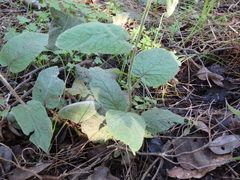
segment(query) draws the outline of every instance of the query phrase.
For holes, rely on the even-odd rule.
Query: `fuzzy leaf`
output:
[[[87,119],[81,123],[81,129],[83,133],[87,134],[89,140],[95,142],[104,142],[111,138],[111,136],[108,131],[108,126],[105,124],[104,123],[105,117],[98,114],[95,114],[95,115],[88,119]]]
[[[50,8],[51,15],[52,19],[49,29],[49,33],[48,46],[49,49],[54,49],[56,48],[55,43],[58,36],[63,32],[70,28],[79,24],[83,22],[83,21],[81,18],[77,17],[73,17],[69,15],[64,13],[61,11],[57,10],[54,8]]]
[[[19,72],[23,70],[44,50],[46,45],[47,45],[48,35],[46,34],[31,32],[25,32],[12,38],[7,42],[1,50],[0,55],[0,64],[3,66],[7,66],[9,67],[11,72],[15,73]]]
[[[144,137],[145,129],[145,123],[141,116],[135,113],[119,111],[113,110],[111,110],[106,112],[106,121],[109,128],[109,131],[114,138],[121,141],[129,146],[130,148],[133,152],[134,153],[140,149],[142,145]]]
[[[51,120],[49,118],[45,109],[40,102],[32,100],[27,103],[27,106],[19,105],[15,107],[12,108],[12,112],[14,115],[24,134],[26,135],[30,135],[30,141],[39,147],[46,152],[48,152],[48,151],[53,133]]]
[[[153,136],[157,136],[157,133],[167,130],[171,127],[175,125],[175,123],[181,124],[184,123],[184,118],[176,114],[175,114],[168,110],[158,109],[151,109],[153,110],[149,110],[142,113],[142,116],[145,121],[147,134],[149,134]]]
[[[166,6],[167,12],[166,13],[166,17],[170,17],[173,13],[179,1],[180,0],[166,0]]]
[[[171,52],[161,48],[157,48],[159,49],[152,49],[143,51],[138,54],[135,58],[132,71],[133,76],[140,78],[143,83],[149,86],[153,87],[157,87],[166,83],[176,75],[179,70],[179,62],[177,61],[177,57]]]
[[[53,66],[55,67],[51,67],[44,70],[39,73],[37,80],[34,86],[32,94],[33,94],[33,99],[38,101],[48,108],[56,108],[59,104],[60,100],[60,96],[63,94],[64,88],[64,81],[58,78],[59,71],[57,66]]]
[[[125,94],[121,89],[117,82],[112,78],[111,74],[107,72],[100,68],[96,67],[97,68],[90,68],[89,71],[90,79],[91,77],[90,84],[90,88],[94,96],[98,102],[100,102],[103,107],[106,111],[111,109],[114,110],[120,110],[125,111],[128,105],[128,103],[127,98]]]
[[[76,123],[79,123],[83,121],[87,120],[93,116],[97,114],[97,110],[99,109],[98,105],[93,101],[81,101],[83,102],[74,103],[66,106],[62,108],[59,112],[59,117],[62,118],[70,120]]]
[[[109,54],[128,54],[131,49],[131,45],[126,41],[128,38],[128,32],[123,29],[115,25],[111,24],[107,24],[96,22],[92,22],[90,23],[86,23],[78,25],[64,32],[57,38],[56,45],[58,47],[61,49],[70,50],[76,50],[88,54],[96,53]]]

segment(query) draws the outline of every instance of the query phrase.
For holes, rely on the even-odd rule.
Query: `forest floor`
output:
[[[240,118],[232,113],[227,106],[226,101],[236,109],[240,109],[240,0],[225,0],[217,1],[213,0],[199,1],[184,0],[179,3],[172,16],[168,18],[161,15],[165,12],[165,5],[153,4],[146,22],[138,48],[142,50],[161,47],[175,52],[182,64],[180,70],[174,79],[159,88],[139,87],[134,93],[134,108],[139,112],[155,107],[167,109],[185,118],[186,124],[173,126],[169,130],[159,133],[158,137],[145,139],[144,144],[135,156],[121,143],[111,140],[104,144],[91,142],[81,130],[80,125],[61,121],[56,122],[50,153],[45,153],[29,141],[29,136],[24,135],[15,122],[10,122],[7,112],[20,103],[0,81],[0,115],[1,119],[0,124],[0,179],[22,180],[27,179],[40,179],[53,180],[58,179],[85,180],[160,180],[185,179],[222,180],[240,179]],[[65,70],[60,73],[68,88],[72,87],[74,76],[73,70],[76,64],[80,64],[84,67],[100,66],[105,69],[112,68],[117,68],[121,69],[122,61],[120,57],[107,55],[72,56],[71,54],[57,54],[42,53],[28,68],[19,73],[11,73],[6,67],[0,66],[0,71],[11,86],[24,102],[31,100],[32,89],[40,71],[54,65]],[[43,2],[40,8],[28,6],[21,1],[15,0],[0,0],[0,50],[8,40],[24,31],[48,33],[52,17],[48,7]],[[79,10],[86,17],[86,21],[112,22],[112,17],[118,17],[113,21],[128,31],[131,37],[135,35],[146,5],[135,0],[124,0],[118,1],[110,0],[100,1],[86,2]],[[78,98],[65,92],[64,97],[67,103]],[[55,108],[48,112],[49,117],[53,118],[57,112]],[[126,90],[126,79],[123,78],[119,85]],[[213,141],[217,143],[215,147],[209,148],[209,144]],[[59,60],[60,55],[63,60]]]

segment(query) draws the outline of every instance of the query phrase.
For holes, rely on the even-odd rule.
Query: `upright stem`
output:
[[[128,93],[129,105],[127,110],[130,111],[132,106],[132,94],[133,90],[131,77],[132,75],[132,68],[137,51],[137,47],[140,41],[141,37],[145,22],[149,12],[151,6],[152,0],[148,0],[147,3],[146,8],[145,8],[143,16],[141,20],[140,27],[138,31],[137,37],[136,39],[135,46],[133,50],[130,55],[130,62],[128,70],[127,85],[128,83]]]

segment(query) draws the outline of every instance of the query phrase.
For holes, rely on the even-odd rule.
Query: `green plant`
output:
[[[227,106],[232,113],[239,117],[240,117],[240,111],[236,109],[230,105],[229,105],[227,101],[226,102]]]
[[[94,96],[94,101],[83,101],[70,104],[59,109],[64,91],[64,81],[58,78],[59,71],[56,66],[48,68],[40,72],[33,88],[32,100],[26,103],[22,101],[0,73],[1,80],[21,104],[12,108],[12,112],[23,131],[25,135],[30,135],[30,140],[46,152],[48,151],[53,133],[51,121],[47,114],[46,109],[58,109],[58,118],[71,120],[75,123],[80,123],[83,132],[93,141],[105,141],[111,138],[121,141],[130,147],[133,153],[139,150],[142,145],[144,137],[156,136],[158,132],[166,130],[176,123],[183,123],[185,119],[169,111],[156,108],[145,111],[140,115],[134,112],[133,106],[133,93],[136,87],[139,83],[152,87],[158,87],[166,83],[175,76],[179,69],[180,63],[172,52],[161,48],[150,49],[137,53],[137,46],[140,41],[145,21],[151,5],[151,0],[149,0],[144,13],[134,46],[127,41],[129,38],[128,33],[123,29],[115,25],[105,23],[95,22],[70,25],[68,29],[61,28],[59,33],[54,38],[52,45],[62,50],[70,52],[75,51],[88,55],[93,54],[108,54],[115,55],[124,54],[130,58],[127,77],[128,93],[124,92],[119,85],[113,73],[98,67],[94,67],[87,69],[76,65],[76,77],[72,88],[68,89],[69,93],[79,94],[83,97],[90,95]],[[46,47],[49,42],[48,34],[25,32],[10,39],[0,52],[0,65],[8,67],[11,72],[16,73],[23,71],[42,51],[47,51]],[[125,72],[118,72],[125,75]]]

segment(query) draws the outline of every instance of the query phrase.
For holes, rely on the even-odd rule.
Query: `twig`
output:
[[[142,180],[144,180],[148,174],[149,172],[155,164],[159,161],[160,157],[159,157],[155,159],[148,168],[143,175],[141,179]]]
[[[14,95],[18,102],[22,104],[24,106],[26,106],[25,102],[20,98],[16,92],[12,87],[3,76],[0,72],[0,79],[2,82],[10,92]]]

